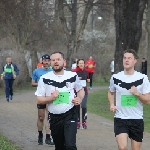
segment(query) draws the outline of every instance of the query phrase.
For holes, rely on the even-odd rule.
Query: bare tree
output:
[[[147,1],[148,0],[114,0],[115,16],[116,34],[116,41],[115,58],[118,58],[116,59],[115,60],[115,71],[117,72],[123,69],[122,60],[122,55],[124,50],[129,49],[134,49],[137,53],[138,51],[139,45],[142,32],[142,25],[143,17],[143,13],[146,7]]]

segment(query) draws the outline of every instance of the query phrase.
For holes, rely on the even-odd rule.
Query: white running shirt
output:
[[[137,103],[136,101],[136,106],[126,105],[123,104],[123,96],[128,97],[126,96],[131,97],[133,96],[130,92],[131,87],[133,86],[137,87],[138,92],[142,94],[145,94],[150,92],[150,83],[147,76],[139,72],[135,71],[133,75],[126,75],[125,76],[124,71],[122,71],[118,73],[113,75],[112,76],[110,80],[110,87],[109,87],[111,92],[116,92],[116,105],[117,109],[114,117],[124,119],[143,119],[143,106],[141,101],[136,96]],[[124,99],[127,100],[132,100],[130,99]],[[124,102],[126,103],[125,100]]]
[[[69,92],[69,103],[57,104],[53,104],[53,102],[49,103],[48,106],[48,111],[51,113],[55,114],[59,114],[64,113],[71,109],[71,108],[75,105],[71,102],[75,95],[74,90],[78,91],[77,92],[81,89],[82,89],[82,86],[79,79],[78,74],[77,76],[76,72],[66,71],[64,71],[64,75],[55,75],[53,71],[51,71],[42,76],[41,77],[38,83],[38,85],[36,93],[37,96],[50,96],[54,91],[56,86],[56,90],[58,90],[60,92]]]

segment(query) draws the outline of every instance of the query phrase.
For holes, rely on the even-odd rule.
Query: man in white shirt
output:
[[[77,120],[77,112],[75,104],[76,105],[80,105],[81,102],[84,96],[84,91],[80,82],[79,78],[75,72],[67,71],[63,70],[65,61],[64,58],[64,54],[60,52],[54,52],[51,56],[51,64],[53,71],[50,72],[42,76],[41,77],[38,83],[37,94],[37,103],[40,104],[47,104],[48,102],[49,119],[50,123],[51,135],[52,135],[56,150],[77,150],[76,146]],[[75,96],[74,90],[78,93]]]
[[[134,70],[134,67],[137,62],[138,57],[135,51],[131,49],[124,51],[123,59],[123,63],[124,71],[122,71],[116,74],[112,75],[111,79],[110,80],[110,85],[108,93],[108,98],[110,105],[110,110],[111,112],[115,112],[114,121],[114,130],[119,150],[127,150],[128,136],[131,140],[131,144],[132,150],[140,150],[143,138],[144,127],[143,116],[143,105],[141,104],[150,104],[150,84],[147,76],[138,72]],[[116,105],[114,102],[114,93],[116,93]]]

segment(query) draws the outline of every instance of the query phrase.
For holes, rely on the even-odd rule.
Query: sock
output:
[[[42,131],[38,131],[39,133],[39,137],[43,137],[43,135]]]
[[[46,134],[46,139],[50,138],[50,134]]]

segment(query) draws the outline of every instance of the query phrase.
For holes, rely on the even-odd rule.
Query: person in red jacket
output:
[[[92,89],[92,82],[94,71],[95,73],[96,62],[94,61],[92,56],[90,56],[88,60],[85,62],[85,67],[87,68],[89,79],[90,77],[90,84],[89,89]]]
[[[86,123],[87,115],[87,106],[86,106],[87,104],[88,92],[86,84],[86,82],[88,82],[91,80],[89,79],[88,78],[88,73],[85,67],[85,61],[82,59],[78,59],[77,61],[77,65],[76,69],[73,69],[72,71],[77,73],[78,76],[81,82],[83,89],[84,87],[85,95],[83,99],[81,104],[82,112],[82,127],[81,125],[80,118],[80,105],[77,105],[78,117],[77,129],[80,129],[80,125],[81,126],[83,129],[87,129],[87,121]]]

